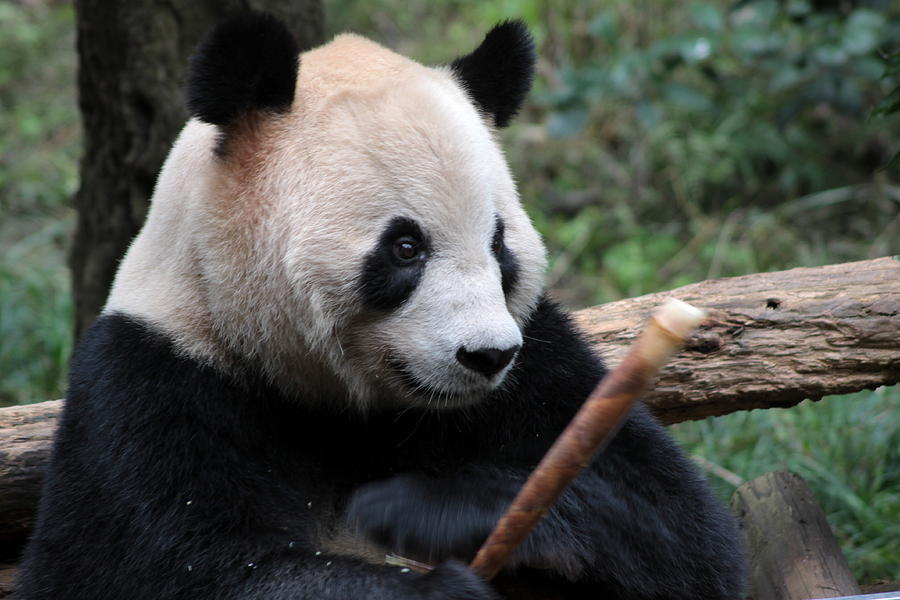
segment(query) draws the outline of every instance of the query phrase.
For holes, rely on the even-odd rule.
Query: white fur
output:
[[[533,310],[541,289],[545,258],[542,243],[521,206],[507,165],[492,132],[448,70],[427,68],[357,36],[346,35],[301,56],[296,96],[290,113],[249,118],[229,133],[229,152],[224,159],[214,156],[215,127],[191,120],[176,143],[160,175],[147,222],[122,263],[105,311],[141,316],[172,335],[182,352],[236,374],[246,365],[256,365],[287,393],[326,401],[348,401],[363,408],[377,402],[453,405],[475,401],[502,382],[507,370],[489,380],[462,367],[455,358],[458,348],[509,347],[522,343],[520,330]],[[431,250],[420,285],[400,308],[384,316],[363,310],[358,278],[365,255],[371,251],[388,222],[399,215],[415,220],[431,240]],[[517,284],[508,300],[502,294],[499,268],[489,249],[497,214],[506,222],[505,242],[521,266]],[[429,391],[413,394],[400,383],[397,362]]]

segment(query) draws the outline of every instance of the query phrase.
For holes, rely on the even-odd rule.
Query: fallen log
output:
[[[49,459],[51,444],[57,421],[62,409],[63,401],[59,400],[24,406],[17,406],[0,409],[0,558],[12,558],[17,545],[26,538],[33,522],[45,467]]]
[[[671,296],[705,309],[709,317],[680,353],[668,363],[646,401],[664,422],[671,423],[748,409],[793,406],[801,401],[900,383],[900,259],[887,257],[873,260],[704,281],[674,290],[611,303],[575,312],[576,322],[608,362],[615,364],[653,308]]]
[[[689,339],[686,349],[669,361],[652,391],[644,398],[662,420],[668,423],[754,408],[791,406],[803,400],[900,383],[900,261],[889,258],[707,281],[666,292],[633,298],[579,311],[574,316],[578,325],[610,364],[616,364],[653,309],[671,296],[706,309],[709,317]],[[56,420],[63,401],[53,401],[33,405],[0,409],[0,557],[9,556],[8,548],[19,548],[32,521]]]
[[[15,566],[11,564],[0,564],[0,599],[12,598],[13,589],[13,585],[15,578]]]

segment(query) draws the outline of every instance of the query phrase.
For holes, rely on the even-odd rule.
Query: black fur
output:
[[[520,108],[531,86],[534,74],[535,58],[534,42],[525,24],[520,20],[502,22],[488,32],[480,46],[471,53],[452,62],[451,67],[467,90],[474,103],[485,113],[492,116],[496,127],[506,127]]]
[[[252,111],[282,112],[289,109],[293,101],[297,76],[299,47],[293,36],[284,23],[268,13],[246,12],[234,16],[215,27],[199,45],[190,60],[186,86],[187,106],[190,114],[209,124],[226,126]]]
[[[518,280],[519,272],[519,266],[514,254],[506,245],[504,241],[505,223],[498,217],[496,221],[494,236],[492,242],[492,249],[498,262],[500,268],[502,280],[502,290],[507,297],[515,286]]]
[[[176,353],[168,340],[148,326],[124,316],[103,316],[85,333],[74,357],[69,393],[46,477],[38,522],[20,569],[20,599],[205,599],[495,599],[495,592],[459,563],[447,562],[427,576],[318,552],[317,532],[349,521],[362,532],[408,554],[439,560],[469,557],[532,468],[604,371],[562,313],[545,300],[532,318],[509,386],[468,411],[424,413],[414,409],[356,417],[352,412],[313,410],[258,381],[234,382]],[[735,522],[712,496],[698,474],[644,409],[637,409],[608,448],[575,483],[519,551],[517,576],[537,585],[548,582],[568,598],[720,599],[740,597],[744,566]]]
[[[359,283],[364,305],[372,310],[385,311],[397,308],[408,298],[418,284],[424,271],[428,248],[428,242],[417,223],[407,218],[398,217],[391,220],[379,238],[376,247],[365,257],[359,279]],[[393,250],[395,241],[403,237],[408,237],[418,241],[423,254],[420,258],[409,262],[399,262],[394,255]]]

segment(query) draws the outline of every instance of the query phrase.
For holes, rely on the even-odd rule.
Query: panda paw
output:
[[[486,503],[484,497],[475,498],[461,486],[454,485],[452,481],[441,480],[415,474],[402,474],[386,480],[368,484],[358,489],[351,499],[347,509],[347,524],[359,533],[398,554],[430,562],[438,562],[451,558],[469,560],[490,532],[505,504]]]
[[[451,560],[441,564],[420,580],[422,596],[430,600],[500,600],[501,596],[483,579],[470,569],[461,563]]]

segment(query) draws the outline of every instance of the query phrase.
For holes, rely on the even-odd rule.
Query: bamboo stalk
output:
[[[611,439],[623,422],[634,402],[648,386],[666,360],[684,343],[687,336],[703,320],[704,312],[679,300],[669,299],[650,320],[644,331],[633,344],[622,362],[601,381],[528,479],[491,534],[481,547],[470,565],[473,570],[487,580],[491,580],[500,570],[509,557],[576,476]]]

